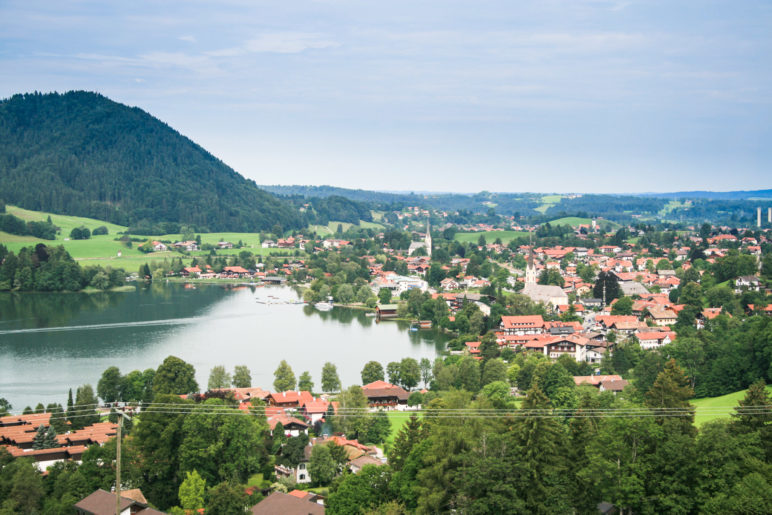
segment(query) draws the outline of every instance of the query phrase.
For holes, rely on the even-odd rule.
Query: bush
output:
[[[108,230],[106,226],[102,226],[95,228],[91,234],[95,236],[100,235],[106,235],[108,234]]]
[[[78,227],[72,229],[70,233],[70,238],[76,240],[90,239],[91,234],[90,230],[86,226],[82,226]]]

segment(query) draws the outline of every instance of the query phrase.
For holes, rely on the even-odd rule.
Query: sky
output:
[[[465,192],[653,192],[703,189],[720,191],[772,188],[772,2],[766,1],[505,0],[275,1],[63,1],[0,0],[0,98],[24,92],[89,90],[149,112],[259,184],[305,184],[381,190]]]

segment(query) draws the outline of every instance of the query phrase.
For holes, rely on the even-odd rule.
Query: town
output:
[[[614,225],[596,217],[588,223],[529,225],[501,216],[496,222],[461,225],[441,222],[449,213],[409,207],[395,213],[396,226],[384,231],[354,226],[322,238],[317,234],[263,235],[261,248],[282,250],[283,254],[256,254],[235,244],[224,240],[203,249],[200,236],[183,241],[146,240],[147,256],[162,255],[126,279],[141,282],[183,281],[188,286],[220,284],[270,288],[272,284],[296,287],[306,303],[317,310],[358,308],[371,311],[378,322],[410,321],[412,331],[439,330],[451,336],[446,354],[432,361],[408,357],[385,365],[372,360],[361,371],[362,384],[342,389],[335,365],[324,363],[321,387],[316,389],[307,370],[297,378],[286,360],[275,372],[274,391],[252,386],[248,367],[239,367],[231,374],[218,365],[212,369],[207,389],[197,387],[190,365],[171,355],[157,370],[134,371],[123,377],[115,366],[105,371],[97,388],[82,384],[66,406],[40,404],[13,415],[7,403],[0,424],[0,447],[8,486],[32,470],[47,476],[33,481],[42,489],[34,502],[79,478],[79,489],[46,497],[46,506],[83,513],[112,513],[116,496],[115,454],[118,428],[127,419],[125,461],[122,467],[121,504],[132,513],[159,513],[154,507],[178,513],[229,505],[251,507],[253,513],[350,513],[354,503],[364,503],[377,513],[398,513],[440,506],[418,494],[427,478],[407,467],[420,441],[445,446],[452,412],[476,428],[482,417],[504,417],[483,432],[497,435],[508,419],[523,431],[530,424],[560,436],[561,442],[603,434],[597,425],[569,435],[582,416],[612,418],[616,410],[673,410],[683,427],[672,431],[699,447],[706,436],[694,436],[692,398],[720,396],[750,387],[748,397],[735,409],[738,419],[710,431],[729,431],[727,424],[757,424],[769,428],[769,394],[765,390],[768,337],[772,267],[770,233],[758,214],[758,227]],[[609,487],[584,496],[587,507],[620,501]],[[581,464],[591,471],[590,451],[600,456],[611,451],[582,444]],[[174,432],[174,448],[156,448],[155,433]],[[455,502],[468,503],[472,483],[455,487]],[[180,452],[164,470],[158,469],[159,452]],[[524,450],[544,443],[519,440],[527,435],[517,432],[513,444]],[[6,249],[0,273],[15,285],[12,274]],[[423,445],[419,458],[426,467],[437,458]],[[536,422],[529,410],[548,410],[552,419]],[[227,456],[236,452],[245,458],[227,467]],[[207,454],[208,439],[217,444],[218,456]],[[13,458],[29,458],[28,465],[8,466]],[[458,452],[476,453],[467,440]],[[14,499],[13,486],[2,495]],[[387,484],[390,495],[377,490]]]

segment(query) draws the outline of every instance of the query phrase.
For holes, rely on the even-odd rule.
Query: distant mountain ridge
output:
[[[762,190],[728,191],[726,192],[704,191],[690,191],[659,193],[644,193],[639,195],[660,198],[699,199],[724,200],[742,200],[761,199],[768,200],[772,199],[772,189],[764,189]]]
[[[144,111],[115,102],[97,93],[75,91],[62,94],[22,94],[0,101],[0,200],[26,208],[101,219],[122,225],[151,225],[166,222],[192,226],[198,230],[252,232],[271,229],[278,225],[283,229],[300,228],[303,224],[299,213],[291,205],[262,190],[192,141]]]

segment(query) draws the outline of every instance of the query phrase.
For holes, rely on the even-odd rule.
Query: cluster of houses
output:
[[[675,334],[668,326],[660,325],[652,326],[635,316],[601,314],[596,316],[593,323],[553,321],[545,321],[541,315],[519,316],[503,316],[495,339],[500,348],[507,348],[520,352],[536,352],[555,360],[564,355],[568,355],[577,362],[600,363],[606,352],[613,352],[614,344],[635,337],[643,349],[657,348],[670,343],[675,340]],[[466,343],[466,352],[474,357],[480,358],[480,341]],[[617,339],[610,342],[606,336],[612,331],[617,335]]]
[[[5,448],[13,457],[31,457],[40,471],[44,471],[48,467],[58,462],[69,460],[79,461],[89,446],[96,443],[102,445],[117,434],[117,425],[109,422],[96,423],[79,430],[56,435],[56,441],[58,447],[43,449],[34,449],[34,442],[38,429],[42,426],[47,430],[50,426],[51,413],[36,413],[24,415],[11,415],[0,418],[0,446]]]

